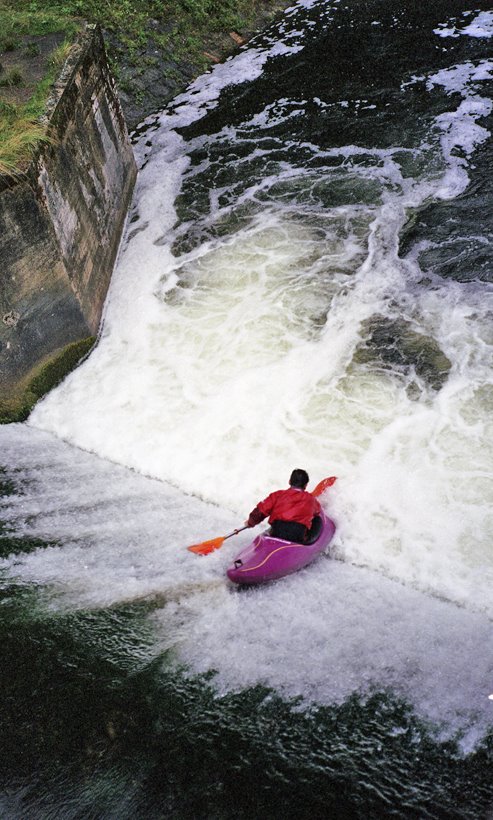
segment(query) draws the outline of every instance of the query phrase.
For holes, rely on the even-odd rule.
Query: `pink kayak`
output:
[[[235,583],[248,585],[267,582],[284,576],[300,569],[313,561],[329,544],[335,531],[335,523],[322,512],[314,520],[308,542],[303,544],[287,541],[269,536],[269,530],[257,536],[254,541],[242,550],[227,571],[228,578]]]

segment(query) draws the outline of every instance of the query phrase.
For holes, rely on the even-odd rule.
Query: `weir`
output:
[[[426,239],[417,236],[405,256],[400,256],[400,234],[425,204],[451,202],[468,187],[468,160],[486,142],[489,132],[480,124],[491,110],[491,100],[484,95],[492,67],[487,59],[474,67],[470,58],[439,72],[425,47],[420,79],[399,65],[386,81],[402,87],[398,110],[429,89],[429,121],[407,124],[397,144],[387,144],[387,103],[343,96],[328,67],[320,68],[320,49],[332,47],[349,22],[342,11],[340,28],[328,26],[336,10],[325,10],[311,13],[318,36],[300,41],[293,21],[281,46],[266,39],[202,78],[163,115],[150,121],[137,149],[141,170],[129,230],[112,283],[102,339],[90,359],[32,413],[31,423],[85,448],[241,514],[288,476],[293,464],[306,464],[311,476],[339,475],[333,494],[340,517],[335,554],[491,615],[493,564],[490,546],[493,529],[487,475],[491,465],[489,289],[446,279],[419,266],[420,254],[436,242],[431,226]],[[374,325],[384,320],[391,329],[380,356],[371,355]],[[327,122],[348,140],[335,147],[313,140]],[[302,86],[308,83],[293,99],[287,96],[298,59],[303,62]],[[398,351],[398,322],[412,334],[407,359]],[[374,145],[369,145],[361,123],[374,120]],[[378,77],[381,61],[368,44],[368,56]],[[276,71],[276,91],[267,85],[268,73]],[[288,66],[284,88],[279,66]],[[233,104],[241,89],[242,108]],[[310,12],[301,7],[292,20]],[[431,31],[432,42],[446,39]]]

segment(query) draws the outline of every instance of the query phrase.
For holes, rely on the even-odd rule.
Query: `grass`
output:
[[[72,12],[61,8],[59,3],[53,2],[41,3],[25,2],[25,0],[0,0],[0,52],[9,52],[19,47],[24,36],[35,36],[49,34],[61,30],[73,31],[75,26]]]
[[[0,173],[14,175],[18,173],[33,154],[41,142],[49,140],[45,128],[36,121],[26,110],[27,106],[18,106],[14,104],[5,103],[0,98]]]
[[[20,86],[24,84],[24,78],[21,68],[13,67],[8,70],[6,74],[0,77],[0,87],[7,87]]]
[[[44,112],[51,85],[58,75],[80,23],[72,15],[53,8],[38,9],[36,3],[26,3],[21,0],[0,0],[0,63],[5,61],[3,55],[11,56],[15,63],[5,66],[0,75],[0,173],[15,174],[23,170],[42,141],[50,140],[44,128],[38,120]],[[28,38],[51,34],[55,32],[61,32],[66,41],[44,60],[44,76],[35,82],[28,75],[22,61],[39,58],[40,50],[38,44]],[[23,90],[21,95],[12,94],[16,90]]]
[[[110,41],[106,45],[112,68],[118,81],[123,63],[140,67],[144,58],[142,53],[151,37],[155,46],[169,59],[186,62],[195,68],[196,75],[202,72],[210,63],[208,42],[219,32],[227,33],[252,24],[260,7],[270,0],[0,0],[0,56],[16,51],[25,57],[36,56],[37,44],[28,38],[64,31],[67,49],[82,20],[100,24],[104,31],[111,33]],[[2,122],[0,129],[0,173],[13,168],[19,170],[28,162],[43,135],[37,121],[43,113],[50,87],[60,68],[59,60],[55,54],[47,67],[45,78],[33,88],[29,101],[18,102],[10,109],[4,123],[5,109],[0,111]],[[5,68],[0,75],[0,105],[12,102],[11,95],[1,93],[6,89],[25,87],[22,68],[9,72]],[[150,29],[149,20],[157,20],[159,25]]]

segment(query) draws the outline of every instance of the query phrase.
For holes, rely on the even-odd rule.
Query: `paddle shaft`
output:
[[[243,527],[235,529],[230,533],[228,535],[224,536],[223,540],[225,540],[231,537],[248,528],[248,525],[244,525]]]
[[[188,550],[197,554],[205,555],[220,548],[225,540],[237,534],[248,527],[248,524],[242,527],[234,530],[226,536],[215,538],[199,544],[192,545],[187,548]]]

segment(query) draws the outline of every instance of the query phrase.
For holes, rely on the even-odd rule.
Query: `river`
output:
[[[472,818],[492,818],[493,668],[493,365],[493,148],[493,14],[487,2],[386,0],[299,0],[273,25],[221,65],[199,78],[164,111],[148,118],[132,136],[140,173],[96,348],[86,360],[36,407],[26,423],[0,427],[0,562],[3,689],[0,811],[8,818]],[[267,586],[242,592],[226,582],[225,569],[251,535],[241,533],[205,559],[188,553],[186,545],[229,532],[271,489],[285,486],[293,466],[308,469],[313,485],[329,474],[339,479],[321,500],[338,527],[328,554],[301,572]]]

